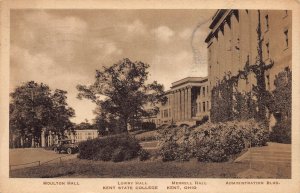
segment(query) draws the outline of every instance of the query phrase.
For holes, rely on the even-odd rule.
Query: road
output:
[[[18,149],[10,149],[9,154],[9,164],[12,165],[18,165],[20,166],[11,166],[11,170],[18,169],[28,167],[36,166],[39,165],[38,161],[40,161],[40,164],[45,164],[45,162],[52,160],[51,163],[57,162],[61,162],[60,161],[59,157],[63,157],[61,159],[62,161],[70,159],[76,158],[77,154],[67,155],[69,154],[58,154],[52,151],[43,149],[44,148],[22,148]],[[27,165],[19,165],[20,164],[25,164]],[[32,164],[27,164],[25,163],[30,163]],[[36,162],[35,163],[31,163],[32,162]],[[52,159],[57,159],[55,160]]]

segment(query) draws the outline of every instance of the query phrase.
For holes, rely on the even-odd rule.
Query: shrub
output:
[[[241,153],[246,148],[250,146],[261,146],[265,145],[268,140],[268,132],[267,127],[252,120],[241,122],[230,122],[214,124],[210,123],[207,123],[192,130],[186,128],[185,130],[177,128],[169,130],[160,131],[161,147],[160,151],[163,161],[174,161],[172,160],[188,161],[190,158],[195,157],[202,162],[222,162],[227,161],[235,155]]]
[[[78,158],[83,159],[89,159],[96,160],[109,161],[111,160],[117,162],[127,160],[134,158],[138,156],[138,152],[142,149],[139,143],[136,139],[129,135],[113,135],[115,136],[111,136],[100,138],[94,139],[82,142],[79,145],[79,153]]]
[[[156,128],[156,124],[151,122],[144,122],[141,124],[141,128],[144,130],[151,131],[151,130],[155,130]]]
[[[138,153],[140,161],[144,161],[150,158],[150,153],[147,151],[143,149],[141,149]]]
[[[122,148],[118,147],[120,148],[115,149],[112,155],[111,161],[112,160],[114,162],[119,162],[124,161],[125,156],[125,152]]]
[[[196,122],[197,127],[198,126],[201,125],[205,123],[209,120],[209,116],[205,115],[201,120]]]
[[[182,161],[189,161],[192,156],[191,146],[189,142],[190,141],[185,141],[185,142],[180,144],[178,148],[178,151],[176,152],[177,156],[177,160]]]
[[[284,121],[283,121],[277,124],[272,128],[272,132],[270,134],[270,140],[274,142],[284,143],[291,144],[291,120],[289,119]]]
[[[253,121],[248,121],[246,122],[231,122],[215,124],[211,124],[211,127],[203,132],[202,137],[199,138],[196,144],[196,156],[199,161],[217,162],[221,162],[229,160],[233,156],[242,152],[245,148],[251,144],[253,146],[261,146],[265,145],[268,139],[268,133],[265,127]]]
[[[162,158],[162,161],[172,161],[177,159],[177,152],[179,145],[174,141],[170,141],[166,143],[161,147],[160,152],[160,154]]]

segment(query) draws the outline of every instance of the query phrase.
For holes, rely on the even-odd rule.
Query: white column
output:
[[[188,87],[187,92],[187,107],[188,105],[187,112],[188,110],[187,115],[188,119],[191,119],[192,115],[191,117],[191,104],[192,106],[191,101],[191,87]]]
[[[45,130],[43,127],[41,134],[41,147],[45,147]]]
[[[181,115],[181,120],[184,120],[184,91],[182,88],[181,93],[181,113],[180,111]]]

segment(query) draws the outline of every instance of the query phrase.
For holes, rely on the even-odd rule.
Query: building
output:
[[[99,135],[97,130],[95,129],[87,129],[81,130],[77,129],[73,131],[75,132],[65,131],[65,135],[68,139],[72,140],[73,143],[75,143],[88,140],[91,139],[97,138]],[[59,138],[58,135],[53,132],[49,132],[46,136],[46,129],[43,129],[41,135],[41,147],[48,147],[58,143]]]
[[[159,114],[151,120],[158,126],[165,124],[169,125],[174,124],[178,125],[182,124],[195,125],[199,121],[205,116],[209,116],[210,102],[210,95],[208,83],[207,78],[197,77],[188,77],[172,83],[171,89],[166,92],[167,102],[159,106]]]
[[[257,50],[258,42],[257,28],[259,19],[258,10],[222,10],[217,11],[213,17],[209,27],[210,28],[210,32],[205,40],[208,48],[208,80],[211,88],[218,84],[226,74],[234,75],[238,73],[238,71],[243,69],[247,61],[251,64],[255,64],[256,58],[258,54]],[[289,68],[291,69],[292,49],[292,12],[287,10],[260,10],[260,18],[262,37],[262,45],[263,61],[266,63],[270,63],[272,59],[275,62],[272,68],[267,71],[265,75],[266,81],[266,86],[267,90],[274,90],[274,79],[277,74]],[[238,87],[240,91],[248,91],[252,88],[252,84],[256,84],[253,74],[250,74],[249,81],[243,80],[239,80]]]
[[[209,86],[212,90],[221,83],[224,77],[233,77],[243,71],[246,64],[255,65],[259,54],[258,47],[261,47],[261,59],[266,64],[273,64],[271,68],[266,69],[264,73],[264,85],[267,91],[272,91],[276,88],[274,82],[275,79],[279,73],[285,73],[291,70],[292,62],[292,12],[288,10],[226,10],[222,9],[217,11],[214,15],[209,26],[210,32],[205,40],[208,50],[208,76]],[[257,85],[257,80],[255,74],[251,71],[243,78],[239,78],[234,92],[243,93],[252,93],[253,89],[253,85]],[[276,121],[273,114],[266,110],[266,114],[269,119],[269,127],[272,128]],[[261,46],[259,46],[258,42],[259,36],[261,41]],[[254,96],[252,100],[258,100]],[[211,99],[212,103],[215,101]]]
[[[70,139],[72,139],[72,141],[76,143],[77,142],[85,141],[91,139],[97,138],[99,135],[97,129],[87,129],[83,130],[75,130],[75,134],[71,134]]]

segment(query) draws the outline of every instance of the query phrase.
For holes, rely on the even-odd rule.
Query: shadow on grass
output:
[[[238,174],[249,169],[249,165],[246,163],[234,163],[230,162],[222,163],[201,163],[194,160],[187,162],[163,162],[160,160],[151,160],[142,162],[137,159],[118,163],[98,161],[84,160],[75,159],[61,164],[55,164],[16,170],[10,171],[10,177],[15,178],[54,178],[58,177],[85,178],[238,178]],[[273,171],[271,167],[266,167],[271,175],[269,178],[290,178],[291,173],[289,168],[283,169],[279,169],[274,166]],[[257,165],[256,164],[255,169],[260,171],[264,171],[265,166]]]

